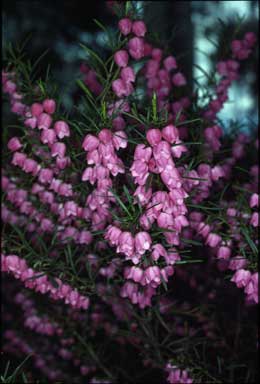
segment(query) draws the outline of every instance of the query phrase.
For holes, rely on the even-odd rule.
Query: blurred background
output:
[[[4,0],[2,9],[3,49],[9,43],[21,43],[30,35],[30,39],[26,50],[31,58],[36,60],[47,48],[48,52],[40,62],[43,75],[49,62],[51,66],[51,70],[62,95],[62,101],[67,109],[71,109],[77,88],[75,80],[80,77],[79,65],[85,59],[85,54],[78,43],[82,43],[101,52],[107,52],[107,42],[105,33],[94,23],[93,19],[99,20],[112,31],[116,28],[117,19],[102,0],[87,2],[76,0],[53,1],[47,0]],[[237,26],[239,18],[243,18],[243,25],[241,31],[252,31],[258,34],[258,24],[259,14],[258,1],[250,1],[140,1],[136,2],[140,11],[159,45],[168,47],[170,52],[178,59],[180,66],[192,85],[192,79],[196,78],[201,84],[205,80],[198,66],[208,72],[214,69],[216,55],[222,57],[216,46],[222,47],[225,43],[225,37]],[[258,117],[257,107],[258,81],[258,53],[254,52],[247,63],[242,65],[242,73],[241,80],[234,85],[229,92],[230,100],[219,115],[220,119],[226,122],[233,118],[246,119],[250,117],[257,125]]]

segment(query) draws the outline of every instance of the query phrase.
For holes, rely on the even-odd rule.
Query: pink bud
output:
[[[22,146],[22,145],[17,137],[14,137],[9,140],[7,145],[9,150],[14,151],[18,150],[23,147]]]
[[[142,21],[134,21],[132,25],[132,31],[135,35],[139,37],[143,37],[146,34],[147,30],[145,23]]]
[[[127,18],[123,18],[125,19],[121,19],[118,24],[119,29],[121,33],[125,36],[129,34],[131,32],[132,24],[131,20]]]
[[[123,50],[118,50],[114,55],[114,59],[116,63],[119,67],[125,67],[127,66],[129,57],[127,51]]]
[[[54,125],[54,129],[57,135],[57,137],[61,139],[65,137],[69,137],[70,135],[70,131],[69,127],[67,123],[63,121],[56,121]]]

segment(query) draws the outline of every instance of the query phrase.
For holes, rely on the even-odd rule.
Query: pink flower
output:
[[[61,139],[65,137],[69,137],[70,135],[70,131],[69,127],[67,123],[63,121],[56,121],[54,125],[54,129],[57,135],[57,137]]]
[[[31,106],[31,113],[33,117],[39,117],[43,112],[43,108],[42,104],[38,103],[33,103]]]
[[[137,60],[141,59],[144,55],[144,43],[143,39],[138,37],[135,37],[131,39],[130,38],[128,48],[129,46],[129,52],[132,57]]]
[[[154,261],[156,261],[161,257],[159,256],[167,257],[167,252],[164,247],[160,244],[156,244],[152,246],[152,251],[151,256]]]
[[[143,277],[144,272],[141,268],[134,266],[133,266],[128,269],[125,270],[125,278],[129,279],[133,279],[136,282],[141,282],[141,281]]]
[[[108,129],[103,129],[99,132],[98,136],[99,140],[104,144],[108,144],[111,143],[112,139],[112,132]],[[100,147],[103,148],[105,147]]]
[[[158,48],[153,48],[155,49],[152,49],[151,55],[153,59],[159,62],[160,62],[162,58],[163,52],[162,50]]]
[[[156,145],[161,141],[161,137],[162,137],[161,133],[159,129],[149,129],[146,134],[147,141],[148,141],[151,146],[155,146]]]
[[[119,67],[125,67],[127,66],[129,57],[127,51],[123,50],[118,50],[114,55],[114,59],[116,63]]]
[[[136,198],[136,199],[142,206],[148,204],[149,200],[150,201],[152,194],[152,188],[145,188],[145,186],[138,186],[134,194],[134,195]]]
[[[92,232],[86,231],[88,230],[84,230],[80,232],[78,239],[78,243],[81,244],[90,244],[92,241],[93,237],[91,233]]]
[[[35,117],[30,117],[32,118],[28,118],[24,121],[24,125],[33,129],[36,128],[37,124],[37,118]]]
[[[64,143],[60,142],[55,142],[51,147],[51,153],[52,157],[56,157],[57,156],[61,158],[63,158],[65,155],[66,149],[66,145]]]
[[[206,244],[213,248],[215,247],[221,242],[222,238],[218,235],[214,233],[210,233],[207,237],[206,242]]]
[[[105,236],[105,239],[109,241],[111,245],[116,245],[116,247],[119,243],[119,238],[122,233],[122,231],[118,228],[114,226],[110,225],[107,228]]]
[[[42,168],[39,173],[38,178],[39,181],[43,184],[47,184],[51,183],[51,182],[53,178],[53,171],[50,169],[46,168]]]
[[[46,113],[49,114],[53,114],[55,112],[56,108],[56,104],[55,100],[51,99],[45,99],[43,102],[43,107]]]
[[[236,283],[237,287],[240,288],[245,287],[248,283],[251,277],[251,275],[250,271],[247,271],[243,269],[238,269],[232,278],[231,281]]]
[[[222,259],[226,260],[230,258],[231,253],[231,249],[229,247],[225,246],[221,246],[218,250],[217,253],[217,257],[220,259]]]
[[[142,255],[143,254],[148,250],[151,248],[152,240],[150,236],[147,232],[140,232],[135,235],[135,248],[138,253]]]
[[[124,69],[123,67],[120,73],[120,76],[124,83],[128,83],[135,82],[135,74],[132,68],[130,67],[125,67]]]
[[[224,172],[221,166],[217,165],[215,166],[211,169],[211,176],[213,181],[216,181],[220,178],[224,176]]]
[[[242,269],[243,268],[247,266],[248,262],[244,257],[238,255],[238,256],[231,258],[229,264],[229,269],[234,270]]]
[[[99,145],[99,140],[94,136],[90,134],[88,134],[84,139],[82,146],[85,151],[92,151],[96,149]]]
[[[67,201],[64,205],[64,209],[65,215],[66,217],[73,216],[77,217],[77,208],[78,208],[77,204],[73,201]]]
[[[64,169],[71,164],[71,160],[70,157],[66,156],[67,157],[61,157],[63,158],[57,157],[56,160],[56,165],[58,169],[62,169],[62,170]]]
[[[179,133],[177,128],[173,125],[168,125],[162,129],[162,135],[165,140],[172,144],[179,140]]]
[[[173,74],[172,80],[173,84],[177,86],[183,86],[187,84],[186,77],[185,79],[184,75],[179,72],[174,75]]]
[[[37,125],[40,130],[43,129],[49,129],[52,123],[52,119],[51,116],[45,113],[42,113],[38,116]]]
[[[255,193],[251,195],[250,200],[250,206],[251,208],[256,207],[258,207],[259,201],[259,195],[256,193]]]
[[[55,129],[45,129],[47,130],[42,130],[41,135],[41,140],[43,144],[50,144],[50,145],[54,144],[57,139],[56,138],[56,134],[54,130]]]
[[[184,153],[188,151],[187,149],[183,144],[182,146],[182,141],[178,139],[177,139],[174,145],[171,147],[171,151],[174,157],[179,158],[183,155],[181,154]]]
[[[128,35],[131,31],[132,27],[132,22],[131,20],[127,18],[124,18],[119,21],[118,26],[120,31],[124,36]]]
[[[146,34],[147,30],[144,22],[142,21],[134,21],[132,25],[132,31],[135,35],[139,37],[143,37]]]
[[[121,131],[117,131],[113,136],[112,141],[114,146],[118,151],[121,148],[126,148],[128,143],[127,140],[127,136],[125,132]]]
[[[22,169],[27,173],[32,173],[34,176],[39,172],[40,168],[40,167],[36,161],[32,159],[26,159],[24,162]]]
[[[134,248],[135,242],[133,237],[131,233],[129,232],[122,232],[119,237],[118,241],[118,245],[116,251],[118,253],[122,253],[129,257],[132,257],[134,253]]]
[[[151,266],[147,268],[144,273],[145,275],[145,279],[147,284],[148,284],[154,281],[157,284],[161,282],[161,275],[160,270],[158,266]]]
[[[16,151],[20,149],[21,147],[22,149],[22,145],[17,137],[14,137],[9,140],[7,145],[9,150],[12,151]]]
[[[258,212],[254,212],[251,217],[250,222],[250,223],[253,227],[257,227],[259,224],[259,216]]]
[[[169,56],[164,59],[163,64],[165,68],[168,72],[172,70],[172,69],[176,69],[177,68],[177,64],[175,58],[173,56]]]

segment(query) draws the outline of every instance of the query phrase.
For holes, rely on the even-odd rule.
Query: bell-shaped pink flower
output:
[[[150,129],[146,132],[146,136],[147,140],[151,146],[155,146],[156,145],[161,141],[161,136],[162,138],[161,131],[158,129]]]
[[[84,139],[82,146],[85,151],[92,151],[96,149],[99,145],[99,141],[98,138],[90,134],[88,134]]]
[[[173,74],[172,81],[174,85],[180,87],[178,86],[183,86],[187,84],[186,77],[185,79],[184,75],[179,72],[174,75]]]
[[[47,130],[42,130],[41,135],[41,142],[44,144],[48,144],[52,145],[53,144],[57,141],[56,137],[56,133],[55,133],[54,129],[45,129]]]
[[[30,117],[32,118],[28,118],[24,121],[24,125],[33,129],[36,128],[37,124],[37,118],[35,117]]]
[[[220,243],[222,239],[221,236],[218,235],[214,233],[209,233],[206,240],[206,244],[213,248],[214,248]]]
[[[134,248],[135,242],[133,237],[131,233],[129,232],[122,232],[119,237],[118,244],[116,252],[118,253],[122,253],[129,257],[133,256],[134,252]]]
[[[127,66],[129,58],[129,56],[126,50],[119,50],[114,54],[114,58],[115,62],[119,67],[123,67],[123,68]]]
[[[65,155],[66,149],[66,145],[64,143],[60,142],[55,142],[51,147],[51,156],[54,157],[59,156],[57,157],[63,158]]]
[[[33,103],[31,106],[31,113],[33,117],[39,117],[43,112],[43,108],[42,104],[38,103]]]
[[[132,27],[132,21],[128,18],[124,18],[119,21],[118,26],[120,31],[124,36],[128,35],[131,31]]]
[[[163,64],[165,68],[168,72],[172,70],[172,69],[176,69],[177,68],[177,64],[175,58],[173,56],[169,56],[164,59]]]
[[[51,116],[45,113],[41,113],[38,117],[37,121],[37,125],[40,130],[43,129],[49,129],[52,123],[52,119]]]
[[[162,136],[165,140],[171,144],[175,143],[178,139],[179,141],[179,132],[177,128],[173,125],[168,125],[162,129]]]
[[[144,37],[147,31],[147,30],[146,26],[144,22],[140,20],[141,21],[134,21],[132,25],[132,31],[136,36],[140,37]]]
[[[259,203],[259,195],[257,193],[253,193],[250,198],[250,206],[251,208],[255,207],[258,207]]]
[[[22,144],[20,142],[19,138],[15,137],[14,137],[12,138],[11,138],[8,142],[7,146],[10,151],[16,151],[20,149],[21,147],[22,149]]]
[[[40,170],[40,166],[35,160],[31,159],[26,159],[24,162],[22,169],[27,173],[31,173],[35,176],[39,171]]]
[[[148,232],[140,232],[135,235],[135,249],[138,253],[142,255],[143,254],[148,250],[151,248],[152,240]]]
[[[243,269],[239,269],[239,271],[238,269],[232,278],[231,281],[236,283],[237,287],[240,288],[245,287],[248,283],[251,277],[251,272]]]
[[[56,104],[55,100],[51,99],[45,99],[43,102],[43,107],[44,111],[48,114],[53,114],[55,112],[56,108]]]
[[[50,169],[46,168],[42,168],[39,173],[38,178],[39,181],[43,184],[47,184],[51,183],[51,182],[53,178],[53,171]]]
[[[54,129],[58,138],[61,139],[65,137],[69,137],[70,135],[70,130],[68,124],[64,121],[56,121],[54,125]]]
[[[128,66],[129,67],[122,68],[121,73],[120,71],[120,76],[124,83],[128,83],[135,82],[135,74],[132,68]]]
[[[137,60],[141,59],[144,55],[144,43],[143,39],[138,37],[135,37],[131,39],[130,38],[128,48],[129,46],[129,52],[132,57]]]
[[[230,258],[231,253],[231,249],[229,247],[225,246],[221,246],[221,248],[220,246],[217,252],[217,258],[226,260]]]

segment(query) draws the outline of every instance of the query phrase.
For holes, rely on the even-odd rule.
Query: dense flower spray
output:
[[[14,318],[7,305],[10,301],[22,312],[23,326],[38,338],[35,347],[14,329],[8,328],[4,333],[4,350],[12,354],[35,353],[33,363],[49,380],[64,380],[67,363],[72,365],[79,380],[87,376],[90,383],[114,382],[118,379],[130,380],[126,369],[109,370],[109,359],[98,356],[92,345],[105,336],[121,350],[132,347],[146,370],[158,370],[169,383],[191,383],[200,379],[207,369],[189,365],[188,353],[194,353],[197,343],[187,347],[184,340],[203,336],[211,341],[214,348],[220,348],[218,330],[206,313],[191,310],[191,302],[201,296],[210,302],[215,299],[222,278],[215,278],[216,269],[227,275],[229,287],[235,286],[244,292],[246,306],[252,309],[258,301],[257,245],[258,211],[258,168],[253,159],[240,181],[241,164],[251,149],[259,146],[248,134],[240,133],[228,140],[217,116],[228,99],[228,89],[240,77],[240,66],[253,52],[256,41],[255,35],[250,32],[228,42],[227,55],[216,63],[216,81],[208,86],[210,96],[201,108],[196,93],[188,94],[187,81],[174,54],[168,54],[154,44],[147,27],[136,11],[134,2],[108,2],[113,12],[118,14],[117,42],[113,43],[110,56],[105,62],[96,54],[85,48],[92,60],[81,65],[82,80],[77,81],[84,93],[81,115],[78,111],[71,118],[62,112],[56,96],[40,83],[24,90],[23,73],[10,62],[2,74],[2,87],[4,96],[19,124],[20,132],[9,131],[3,147],[6,157],[1,176],[3,195],[2,209],[3,241],[1,264],[7,287],[5,321],[12,326]],[[179,281],[192,290],[190,301],[183,300],[178,313],[174,284]],[[196,264],[206,259],[212,276]],[[38,306],[36,297],[41,294],[48,304]],[[180,358],[177,337],[185,344]],[[185,329],[186,317],[191,317],[189,330]],[[125,362],[120,351],[119,361],[123,368]],[[140,86],[143,91],[140,99]]]

